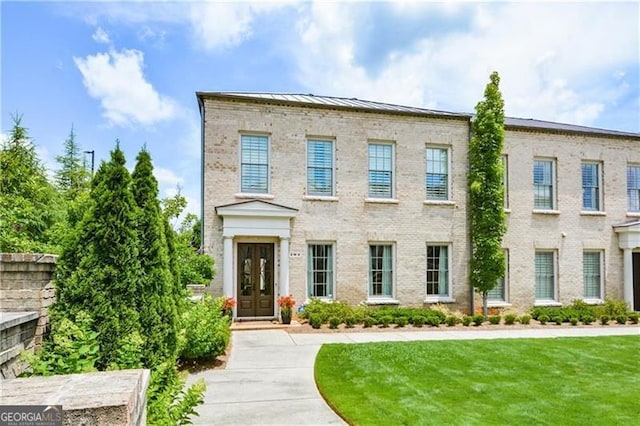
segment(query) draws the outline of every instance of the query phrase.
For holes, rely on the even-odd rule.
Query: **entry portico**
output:
[[[632,310],[640,311],[640,220],[637,220],[613,226],[615,231],[618,235],[619,241],[619,246],[623,251],[624,273],[623,278],[624,288],[623,292],[625,300]]]
[[[222,272],[223,276],[223,296],[234,298],[239,302],[234,311],[234,317],[275,317],[278,313],[274,310],[276,295],[289,295],[289,243],[291,236],[291,219],[295,217],[299,210],[261,200],[254,199],[241,202],[219,206],[215,208],[217,215],[222,218],[223,256]],[[274,258],[276,245],[279,246],[277,262]],[[243,253],[239,254],[239,247],[243,248]],[[277,276],[280,282],[274,281]],[[252,243],[255,248],[249,248]]]

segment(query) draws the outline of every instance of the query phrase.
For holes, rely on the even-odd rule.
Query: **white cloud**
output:
[[[158,167],[154,167],[154,175],[156,178],[160,187],[167,188],[164,193],[170,194],[167,196],[175,195],[176,187],[184,183],[184,179],[171,170],[166,168]],[[173,193],[170,192],[173,191]]]
[[[92,36],[92,39],[98,43],[109,44],[111,43],[111,41],[108,34],[100,27],[98,27]]]
[[[118,125],[139,124],[148,125],[173,118],[178,112],[178,108],[175,102],[170,98],[159,94],[146,79],[143,72],[144,64],[144,57],[142,52],[134,49],[124,49],[119,52],[112,49],[108,52],[91,55],[84,58],[73,58],[83,77],[83,83],[91,97],[99,99],[104,110],[103,115],[110,123]]]

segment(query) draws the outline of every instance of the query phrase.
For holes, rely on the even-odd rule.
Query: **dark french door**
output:
[[[274,244],[264,243],[238,243],[237,292],[238,298],[237,317],[269,317],[274,316]]]

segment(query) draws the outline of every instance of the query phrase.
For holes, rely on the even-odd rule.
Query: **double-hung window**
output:
[[[369,277],[369,295],[373,297],[380,297],[393,298],[393,245],[389,244],[373,244],[369,246],[369,262],[370,266]]]
[[[393,198],[393,144],[369,143],[368,148],[369,172],[369,185],[368,196],[374,198]]]
[[[308,296],[319,298],[334,298],[334,246],[331,244],[309,244],[308,249]]]
[[[426,178],[425,183],[427,200],[449,200],[449,172],[448,149],[436,147],[426,147]]]
[[[600,170],[601,170],[600,164],[596,162],[583,162],[581,166],[582,186],[582,209],[586,211],[601,211],[601,180],[600,178],[601,174]]]
[[[450,290],[449,245],[437,245],[427,244],[426,285],[426,294],[427,298],[449,298],[451,294]]]
[[[307,141],[307,191],[308,195],[323,196],[334,196],[334,177],[333,142],[328,140],[310,140]]]
[[[536,159],[534,162],[533,178],[534,192],[534,209],[551,210],[555,209],[555,197],[554,182],[555,178],[554,161],[546,159]]]
[[[269,173],[269,155],[268,151],[269,139],[267,136],[253,135],[241,135],[241,192],[246,193],[268,193],[269,189],[268,175]]]
[[[602,251],[583,251],[583,273],[584,295],[584,299],[601,300],[602,298]]]
[[[557,279],[556,264],[556,255],[555,251],[536,251],[535,256],[535,297],[536,301],[556,301],[556,283]]]
[[[494,302],[507,302],[508,277],[509,265],[509,255],[508,250],[504,250],[505,262],[505,271],[503,276],[498,279],[495,287],[487,293],[487,297],[489,301]]]
[[[628,206],[628,212],[640,212],[640,165],[628,165],[627,170],[627,184]]]

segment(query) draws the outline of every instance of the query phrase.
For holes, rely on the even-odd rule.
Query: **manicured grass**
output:
[[[435,341],[323,345],[316,359],[315,370],[316,381],[321,392],[330,405],[350,423],[356,425],[467,425],[472,424],[493,425],[609,425],[636,424],[640,418],[640,336],[573,338]]]

